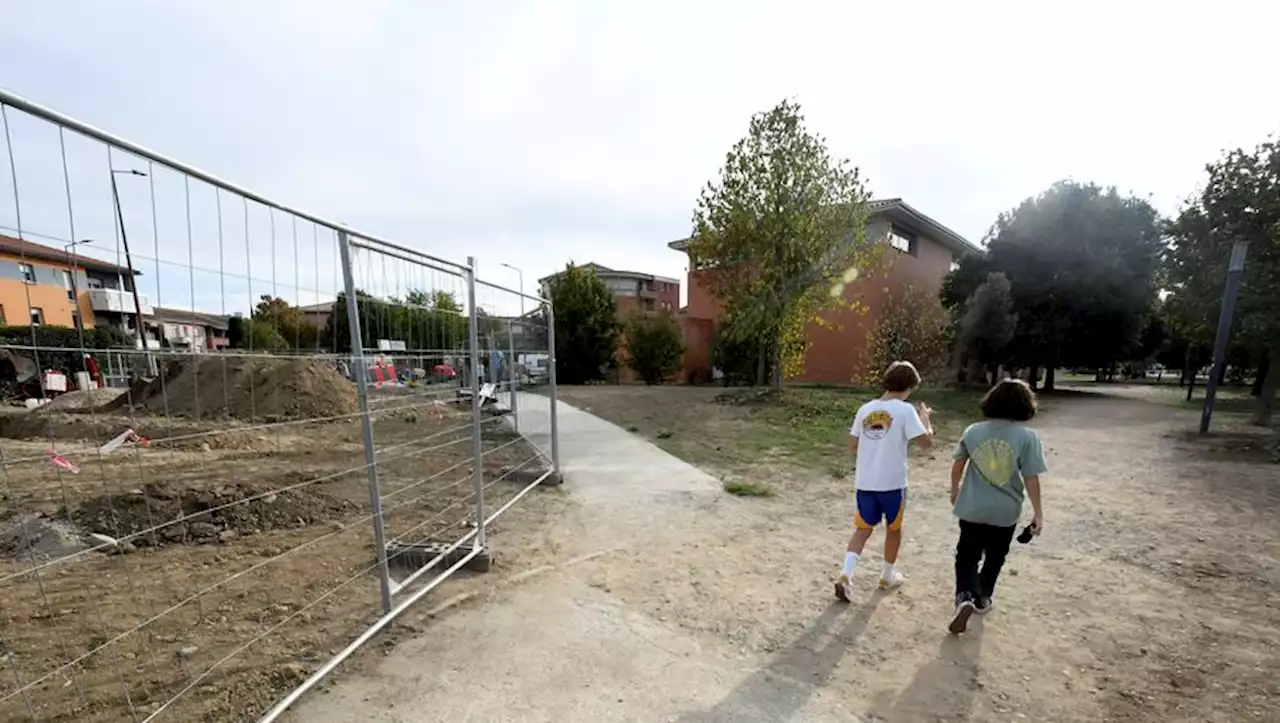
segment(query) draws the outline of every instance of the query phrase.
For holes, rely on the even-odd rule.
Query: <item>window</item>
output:
[[[44,322],[42,308],[32,307],[30,309],[30,318],[32,326],[41,326]]]
[[[72,314],[73,326],[76,330],[80,330],[82,327],[82,321],[80,313],[77,311],[73,311]]]
[[[36,280],[34,269],[32,264],[20,263],[19,268],[25,283],[34,284]]]
[[[62,270],[63,283],[67,294],[68,300],[75,301],[74,283],[73,281],[72,272],[68,270]]]
[[[915,255],[916,251],[916,238],[914,234],[897,226],[892,226],[888,235],[888,239],[890,246],[901,252],[908,254]]]
[[[654,311],[654,299],[650,298],[643,299],[644,305],[644,309],[647,311]]]

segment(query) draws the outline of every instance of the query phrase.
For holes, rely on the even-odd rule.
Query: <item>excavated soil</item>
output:
[[[172,362],[165,369],[163,374],[132,394],[134,408],[161,414],[191,417],[229,417],[246,421],[267,422],[294,419],[312,419],[354,414],[358,409],[354,387],[328,362],[305,359],[234,357],[207,357]]]
[[[271,530],[299,528],[352,515],[359,507],[349,500],[335,498],[308,486],[276,493],[271,489],[307,481],[304,475],[294,474],[294,479],[284,479],[273,485],[231,482],[203,488],[194,488],[166,482],[151,483],[121,495],[106,495],[89,499],[72,510],[71,516],[82,529],[107,535],[119,539],[151,528],[178,517],[192,516],[183,523],[164,527],[154,534],[140,535],[130,541],[138,548],[177,542],[226,542],[239,536]]]

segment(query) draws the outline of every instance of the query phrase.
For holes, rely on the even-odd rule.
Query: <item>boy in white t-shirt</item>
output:
[[[890,590],[900,586],[905,578],[895,567],[902,536],[902,527],[906,501],[908,445],[913,441],[926,448],[932,445],[933,433],[930,408],[923,404],[913,408],[906,400],[921,383],[921,378],[914,365],[906,361],[897,361],[890,365],[882,377],[883,395],[859,408],[850,431],[849,448],[856,456],[855,479],[856,508],[853,533],[849,541],[842,570],[835,583],[835,593],[838,599],[848,603],[852,596],[852,580],[856,563],[876,525],[886,521],[885,562],[879,583],[881,589]]]

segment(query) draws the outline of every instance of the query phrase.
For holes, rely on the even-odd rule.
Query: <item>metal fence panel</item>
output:
[[[4,138],[0,170],[0,265],[13,265],[14,280],[0,273],[0,315],[8,322],[42,322],[4,330],[0,371],[8,398],[30,397],[35,408],[6,406],[0,420],[0,720],[64,721],[272,719],[408,606],[464,567],[487,569],[492,528],[506,510],[539,485],[557,482],[552,309],[540,299],[477,280],[476,261],[450,262],[289,207],[0,90]],[[60,394],[88,380],[93,389]],[[66,288],[49,283],[65,270]]]

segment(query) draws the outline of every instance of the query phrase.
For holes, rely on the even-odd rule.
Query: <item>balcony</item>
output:
[[[96,312],[128,314],[132,315],[136,313],[132,292],[110,289],[90,289],[88,293],[91,308]],[[139,296],[139,304],[143,316],[154,316],[154,309],[145,297]]]

